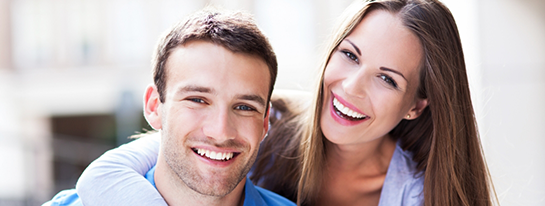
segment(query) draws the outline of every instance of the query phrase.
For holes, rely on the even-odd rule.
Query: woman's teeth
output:
[[[367,117],[366,115],[359,113],[350,109],[342,104],[335,98],[333,98],[333,104],[336,109],[344,115],[354,118],[359,119],[363,119]]]
[[[206,157],[210,159],[217,160],[222,160],[226,161],[231,159],[234,155],[235,154],[231,152],[227,152],[225,153],[212,151],[204,149],[196,149],[197,154],[202,155],[200,156]]]

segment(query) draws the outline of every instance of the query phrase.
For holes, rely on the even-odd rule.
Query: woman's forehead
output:
[[[368,12],[365,16],[349,35],[344,39],[341,45],[346,45],[348,41],[350,42],[361,51],[362,61],[372,61],[383,66],[391,68],[395,68],[402,71],[410,73],[418,73],[411,70],[416,70],[420,67],[423,56],[423,49],[419,39],[415,34],[404,25],[399,17],[394,14],[384,10],[376,10]]]

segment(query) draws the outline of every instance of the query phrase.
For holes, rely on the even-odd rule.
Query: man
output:
[[[205,10],[194,14],[176,26],[159,42],[154,58],[154,84],[147,87],[144,96],[144,114],[149,124],[161,134],[160,150],[156,166],[147,173],[146,177],[156,188],[168,205],[294,205],[290,201],[269,191],[254,186],[246,177],[257,155],[259,144],[268,131],[269,102],[276,77],[277,67],[276,57],[266,38],[258,29],[251,17],[240,13],[221,13],[217,11]],[[67,190],[56,195],[47,205],[82,205],[81,201],[75,190]],[[130,199],[130,190],[128,194],[125,198]],[[106,205],[108,200],[102,200]]]

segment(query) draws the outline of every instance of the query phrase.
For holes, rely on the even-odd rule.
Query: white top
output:
[[[167,206],[167,204],[155,187],[146,180],[145,174],[156,164],[160,145],[160,133],[144,136],[143,137],[106,152],[100,157],[91,163],[84,171],[78,180],[76,187],[77,193],[85,206],[104,206],[108,205],[123,206],[145,205],[156,206]]]
[[[407,151],[403,151],[399,145],[399,140],[391,160],[389,166],[381,192],[381,198],[380,196],[379,206],[418,206],[423,205],[423,194],[424,174],[416,174],[416,167],[417,163],[412,160],[412,154]]]

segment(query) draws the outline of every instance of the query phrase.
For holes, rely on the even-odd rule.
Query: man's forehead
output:
[[[167,85],[176,85],[176,90],[186,91],[198,89],[202,90],[207,89],[209,93],[229,93],[236,96],[259,95],[257,96],[268,96],[270,76],[269,69],[264,60],[254,55],[233,52],[220,45],[204,41],[192,41],[173,50],[167,62],[166,70],[167,74]]]

